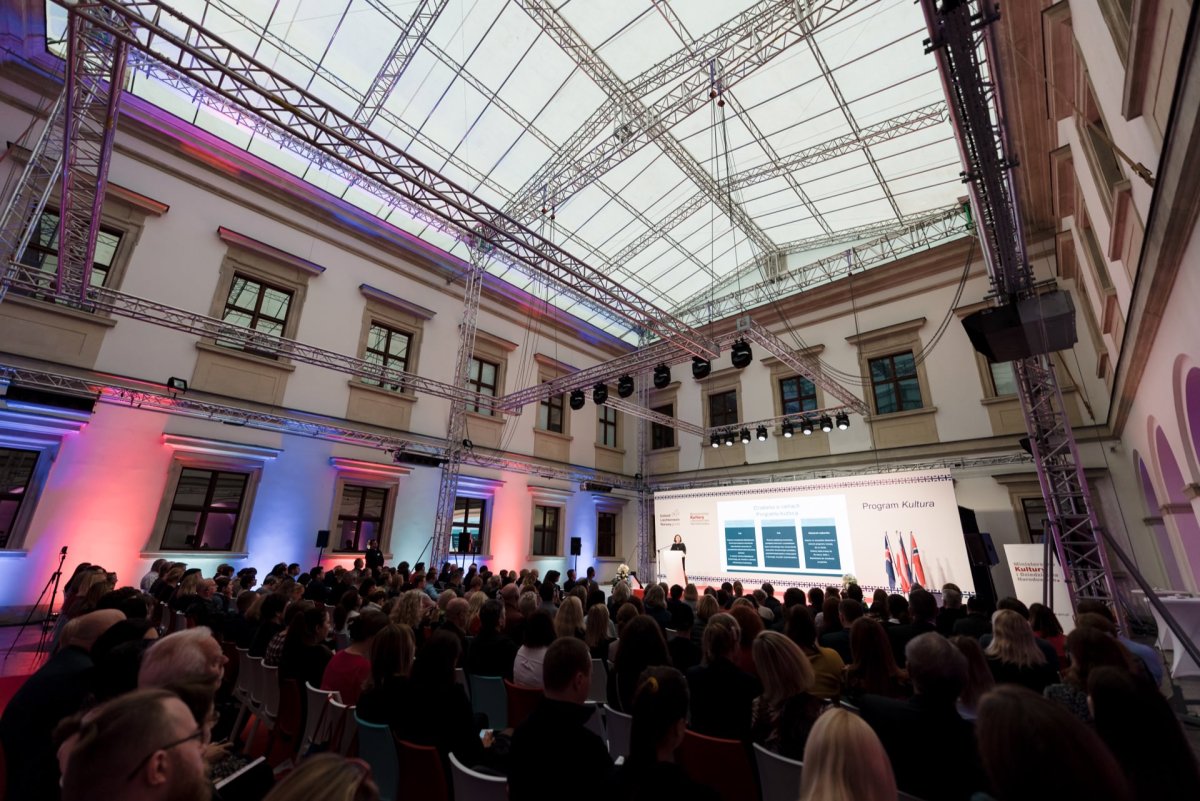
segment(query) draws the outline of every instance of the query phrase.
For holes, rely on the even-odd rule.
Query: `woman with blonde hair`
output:
[[[424,594],[419,590],[410,590],[401,596],[398,603],[391,616],[392,622],[406,625],[414,632],[420,628],[424,614],[424,609],[421,596]]]
[[[466,634],[473,636],[478,635],[480,628],[479,614],[483,604],[487,599],[486,593],[480,591],[476,591],[469,594],[467,599],[468,603],[467,623]]]
[[[712,617],[720,612],[720,607],[715,596],[706,594],[697,600],[695,619],[691,633],[691,640],[698,646],[702,646],[703,633],[708,622]]]
[[[630,596],[630,589],[627,582],[618,582],[612,587],[612,592],[607,603],[611,618],[615,619],[619,610],[628,600]]]
[[[593,659],[607,660],[610,644],[615,640],[610,635],[610,617],[607,607],[603,604],[596,604],[589,609],[586,616],[585,631],[584,639]]]
[[[567,637],[575,637],[585,641],[584,620],[582,605],[577,597],[570,595],[564,599],[555,616],[554,621],[555,636],[560,638]]]
[[[754,741],[790,759],[802,760],[808,736],[823,707],[822,702],[810,693],[815,681],[815,674],[809,660],[799,646],[782,633],[766,630],[756,636],[752,645],[753,658],[764,690],[755,700],[752,710],[752,737]]]
[[[378,801],[380,797],[378,788],[372,779],[370,767],[362,760],[345,758],[339,755],[326,753],[312,756],[304,760],[268,793],[263,801]]]
[[[1003,609],[997,611],[992,617],[993,637],[984,652],[996,684],[1018,684],[1041,694],[1047,686],[1059,682],[1058,672],[1047,662],[1046,656],[1037,645],[1033,631],[1028,621],[1020,614],[1012,610]]]
[[[896,801],[897,789],[889,757],[879,739],[869,725],[857,716],[841,708],[833,708],[821,715],[811,730],[804,753],[799,801]]]

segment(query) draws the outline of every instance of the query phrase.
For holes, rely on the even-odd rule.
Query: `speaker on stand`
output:
[[[317,564],[320,565],[323,558],[323,550],[328,547],[330,532],[329,530],[320,530],[317,532],[316,545],[319,550]]]
[[[578,558],[581,553],[582,547],[582,541],[580,537],[571,537],[570,542],[570,555],[574,557],[574,568],[577,575],[578,562]]]

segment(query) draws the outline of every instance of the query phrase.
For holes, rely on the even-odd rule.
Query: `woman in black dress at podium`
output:
[[[676,534],[674,537],[673,544],[670,546],[670,550],[675,551],[680,551],[686,554],[686,545],[683,543],[681,535]],[[687,580],[686,559],[684,556],[681,560],[681,564],[683,568],[685,578],[685,582]]]

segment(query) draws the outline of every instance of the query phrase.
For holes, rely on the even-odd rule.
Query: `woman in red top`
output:
[[[1058,657],[1059,665],[1067,665],[1066,640],[1063,630],[1054,613],[1049,607],[1039,603],[1033,603],[1029,609],[1029,621],[1036,636],[1052,645]]]
[[[369,610],[353,618],[348,625],[351,643],[347,648],[335,654],[326,666],[321,683],[322,690],[339,692],[342,702],[348,706],[357,704],[364,684],[371,675],[371,664],[369,658],[372,641],[376,634],[388,624],[387,616],[380,612]]]

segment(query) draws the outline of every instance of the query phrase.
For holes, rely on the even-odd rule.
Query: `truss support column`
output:
[[[637,446],[637,542],[636,549],[637,569],[652,580],[657,581],[657,567],[653,559],[653,500],[647,484],[648,455],[651,433],[651,421],[643,417],[638,417]],[[637,396],[638,406],[648,410],[650,403],[650,388],[647,380],[638,381]]]
[[[430,567],[438,569],[447,555],[455,550],[452,538],[455,505],[458,481],[467,446],[467,402],[462,399],[452,399],[447,427],[446,461],[443,465],[434,522]],[[486,257],[483,242],[476,242],[472,249],[465,284],[459,343],[453,384],[459,388],[465,387],[476,338],[477,322]]]
[[[75,294],[80,302],[86,301],[120,104],[127,57],[127,42],[94,25],[87,17],[72,11],[68,19],[68,39],[64,149],[61,183],[57,276],[58,294]]]

